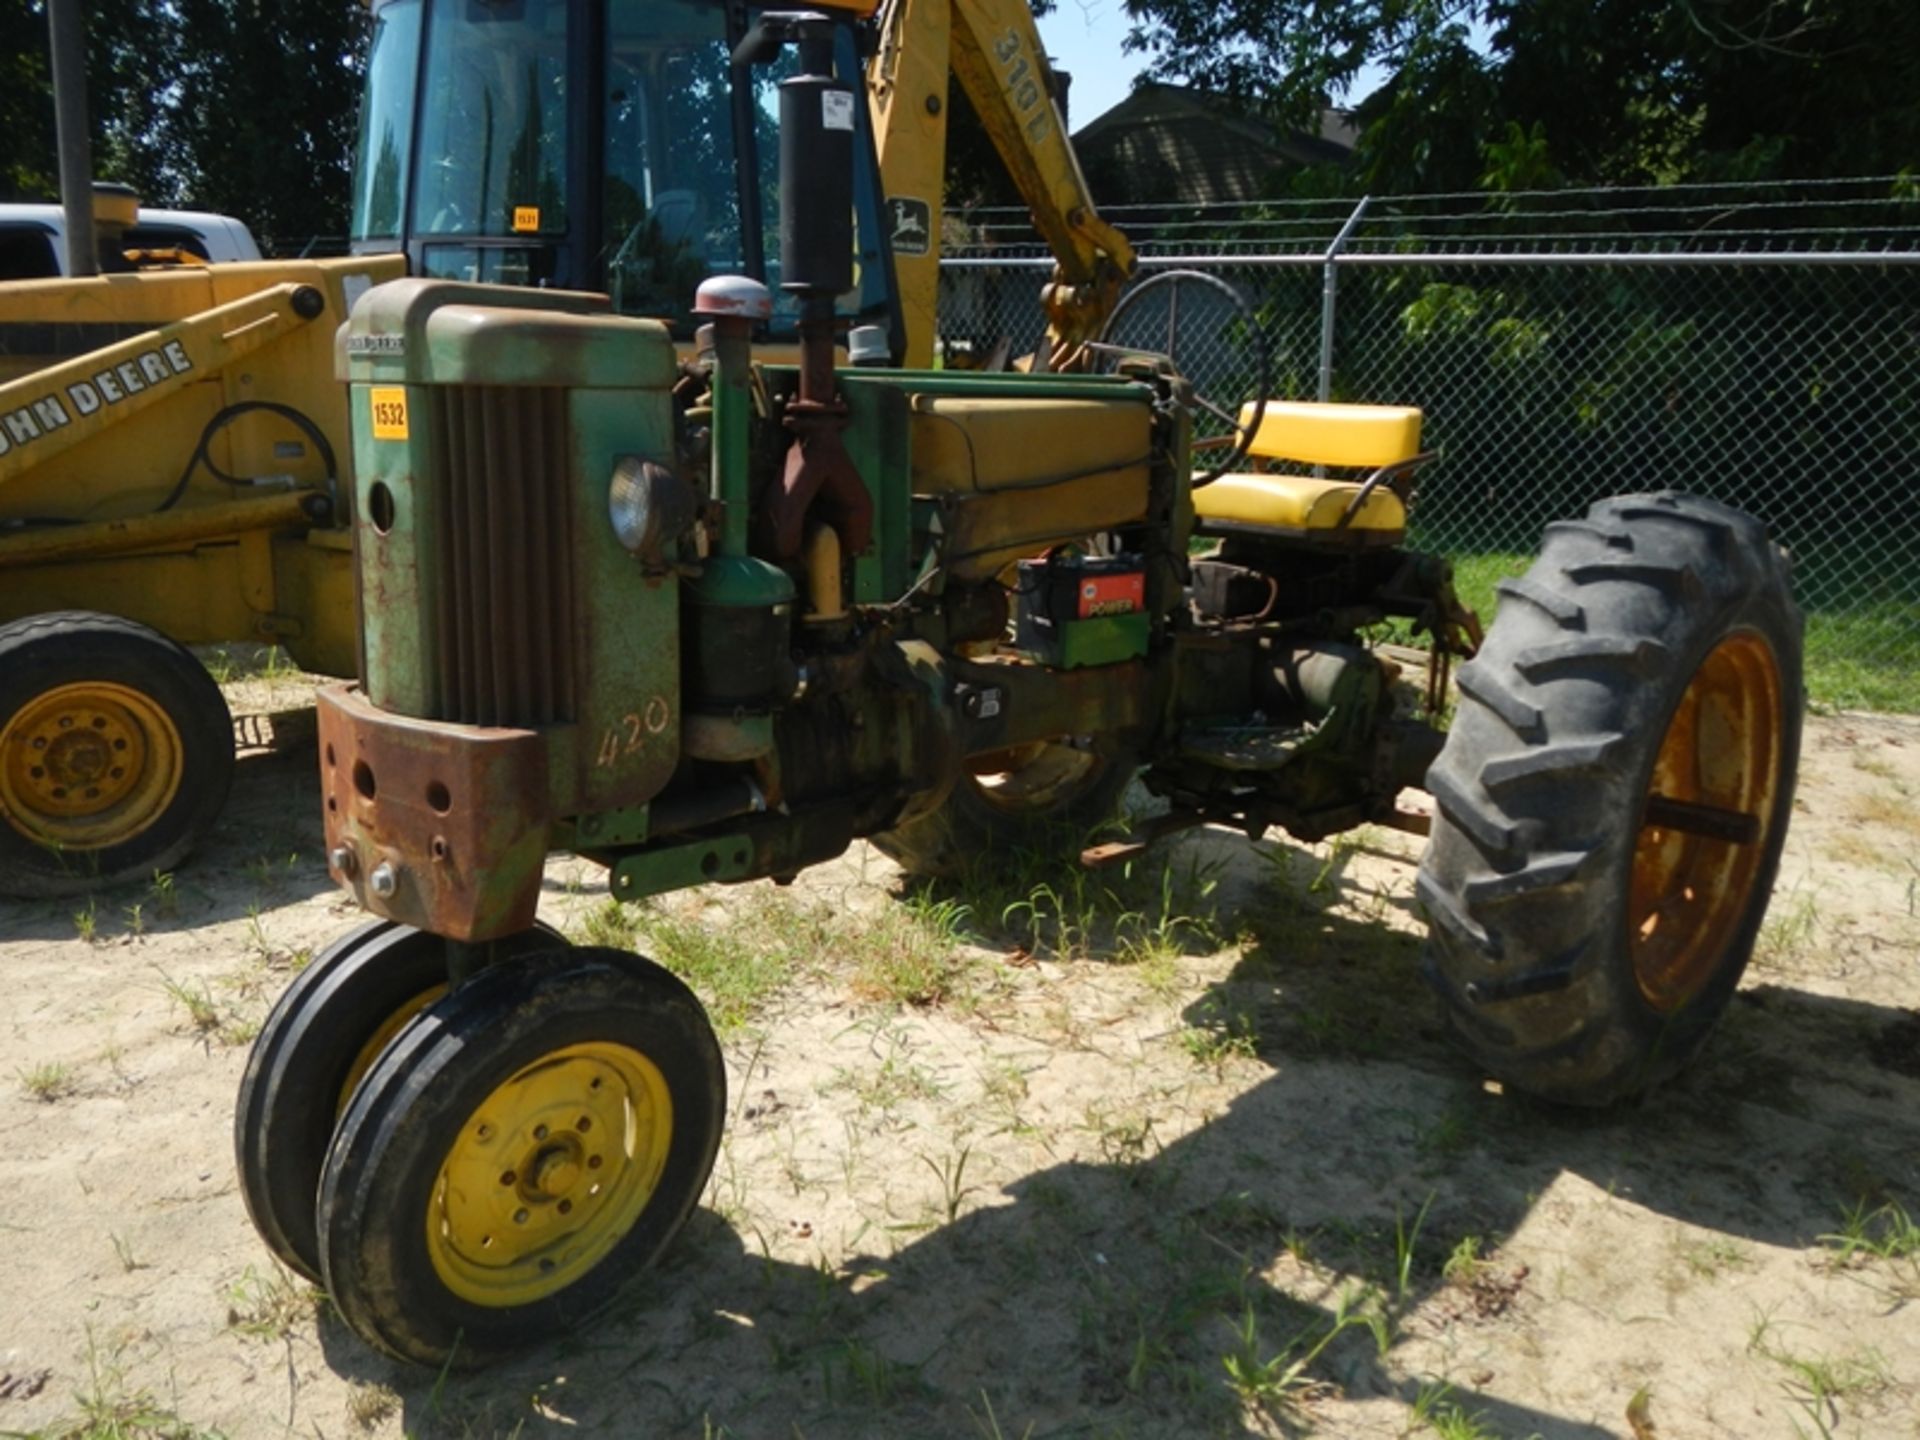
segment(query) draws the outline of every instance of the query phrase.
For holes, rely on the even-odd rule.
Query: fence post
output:
[[[1323,300],[1317,400],[1323,403],[1329,401],[1331,390],[1337,290],[1337,259],[1370,203],[1370,196],[1363,195],[1324,253]]]

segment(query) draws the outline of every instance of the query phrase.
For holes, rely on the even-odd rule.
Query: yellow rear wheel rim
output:
[[[1644,999],[1657,1013],[1672,1014],[1700,994],[1720,971],[1740,930],[1769,849],[1784,755],[1782,680],[1773,648],[1757,633],[1742,631],[1723,640],[1701,664],[1670,721],[1650,780],[1649,793],[1755,819],[1756,835],[1746,844],[1644,823],[1636,838],[1628,900],[1629,945],[1636,983]]]
[[[175,800],[182,780],[185,752],[177,727],[160,703],[139,690],[107,682],[78,682],[44,691],[14,713],[0,730],[0,811],[18,833],[51,848],[72,851],[100,850],[132,840],[150,828]]]
[[[663,1177],[672,1139],[672,1104],[665,1078],[650,1058],[625,1045],[593,1041],[555,1051],[521,1070],[496,1088],[462,1125],[436,1177],[426,1215],[427,1248],[436,1273],[452,1293],[476,1305],[499,1309],[529,1304],[558,1292],[591,1271],[637,1223]]]
[[[1043,813],[1074,797],[1099,765],[1097,755],[1063,742],[1036,742],[973,758],[968,765],[982,799],[994,809],[1014,815]]]

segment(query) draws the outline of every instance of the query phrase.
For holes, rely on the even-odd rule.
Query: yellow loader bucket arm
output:
[[[957,75],[1056,260],[1055,272],[1042,297],[1048,319],[1048,343],[1035,368],[1058,368],[1073,361],[1083,342],[1096,337],[1135,266],[1134,250],[1122,234],[1099,216],[1051,92],[1047,62],[1026,0],[886,0],[880,15],[881,43],[869,67],[869,89],[907,338],[907,365],[924,366],[932,362],[944,187],[947,73]]]
[[[311,285],[283,283],[0,384],[0,493],[14,477],[36,470],[59,454],[217,374],[235,361],[275,341],[324,312],[324,296]]]

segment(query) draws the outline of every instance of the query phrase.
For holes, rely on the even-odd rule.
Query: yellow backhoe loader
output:
[[[528,0],[512,6],[373,0],[374,28],[357,166],[349,259],[155,267],[0,286],[0,894],[49,895],[147,875],[178,860],[220,812],[233,765],[231,722],[218,690],[185,646],[240,641],[276,642],[304,669],[338,677],[356,673],[345,395],[336,378],[335,333],[362,290],[406,272],[608,292],[617,311],[668,318],[691,341],[687,300],[706,273],[742,273],[778,283],[773,97],[777,74],[732,65],[731,50],[758,10],[698,0]],[[949,68],[961,81],[1060,262],[1045,296],[1051,342],[1032,363],[1049,369],[1097,332],[1133,265],[1126,240],[1099,219],[1071,151],[1035,27],[1021,0],[856,0],[836,64],[865,87],[870,114],[846,118],[858,141],[852,191],[861,256],[841,314],[864,330],[865,358],[924,365],[933,355]],[[132,222],[132,196],[108,195],[95,219],[107,257],[127,266],[113,233]],[[793,345],[797,310],[781,306],[760,337],[777,349]]]

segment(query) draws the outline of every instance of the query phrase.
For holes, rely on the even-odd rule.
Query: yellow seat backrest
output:
[[[1268,400],[1248,452],[1261,459],[1294,461],[1298,464],[1372,470],[1408,459],[1419,453],[1423,414],[1419,408]],[[1241,409],[1242,425],[1252,421],[1252,403]]]

